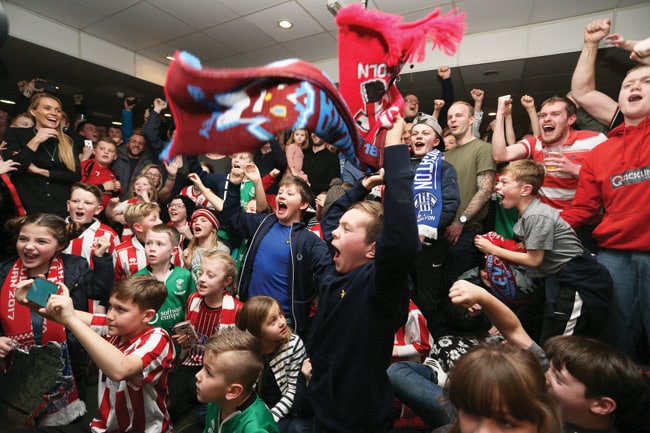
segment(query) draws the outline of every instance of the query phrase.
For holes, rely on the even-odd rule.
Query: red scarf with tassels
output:
[[[405,63],[424,60],[427,39],[431,40],[433,49],[437,48],[442,50],[448,55],[453,55],[464,35],[465,27],[465,13],[456,14],[455,9],[441,16],[440,7],[421,20],[404,24],[402,16],[385,13],[381,11],[364,9],[362,5],[356,3],[342,8],[336,16],[338,28],[339,89],[357,123],[366,142],[374,144],[380,158],[383,154],[384,128],[391,128],[395,116],[402,112],[404,101],[394,82]]]
[[[26,269],[19,258],[12,266],[8,275],[5,279],[0,292],[0,318],[5,336],[17,341],[20,347],[26,350],[35,343],[34,331],[32,325],[30,309],[16,301],[15,292],[16,284],[28,278]],[[66,341],[65,327],[55,322],[43,318],[42,331],[42,345],[51,341],[58,342]],[[64,268],[61,256],[57,254],[51,261],[47,279],[55,284],[64,282]]]

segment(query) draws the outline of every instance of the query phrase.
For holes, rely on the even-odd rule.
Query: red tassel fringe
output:
[[[403,23],[403,16],[385,13],[381,11],[364,9],[361,4],[355,3],[341,9],[336,16],[338,27],[347,26],[350,31],[359,32],[378,33],[385,41],[389,51],[386,62],[395,64],[413,61],[420,62],[425,59],[425,51],[427,38],[433,42],[433,49],[437,48],[449,55],[455,54],[464,34],[466,28],[464,12],[456,14],[456,8],[440,17],[441,8],[437,8],[426,17],[415,22]]]

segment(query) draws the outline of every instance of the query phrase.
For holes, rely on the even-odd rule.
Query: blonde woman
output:
[[[3,155],[4,159],[10,159],[20,164],[10,177],[17,193],[13,197],[20,214],[53,213],[62,217],[67,216],[66,202],[69,196],[71,185],[81,179],[79,156],[74,150],[71,138],[64,133],[62,119],[63,113],[61,101],[54,96],[46,93],[38,93],[32,98],[28,111],[34,119],[34,128],[8,128],[3,139],[8,143]]]

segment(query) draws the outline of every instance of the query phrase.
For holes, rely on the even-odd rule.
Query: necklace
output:
[[[45,145],[52,139],[48,139],[38,147],[42,147],[49,156],[50,157],[50,161],[53,162],[55,161],[55,156],[57,152],[57,144],[55,141],[53,147],[52,152],[49,151]],[[34,134],[38,133],[37,132],[36,128],[34,128]]]
[[[42,147],[50,157],[50,161],[53,162],[55,161],[55,157],[57,150],[56,145],[55,143],[52,152],[50,152],[45,146],[45,142],[41,147]]]

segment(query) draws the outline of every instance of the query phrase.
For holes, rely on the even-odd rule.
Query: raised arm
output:
[[[487,239],[483,237],[477,236],[474,242],[478,250],[486,254],[493,254],[509,262],[533,268],[537,268],[542,264],[544,256],[544,250],[528,250],[525,252],[514,251],[495,245]]]
[[[571,80],[571,94],[578,104],[593,117],[600,122],[606,125],[610,124],[618,108],[617,102],[605,94],[596,90],[595,77],[595,68],[599,42],[609,34],[611,23],[609,19],[598,19],[588,24],[585,29],[583,47]]]
[[[224,200],[216,195],[212,190],[204,185],[200,178],[198,174],[194,173],[190,173],[187,177],[194,185],[197,189],[198,188],[208,201],[216,210],[220,212],[223,210]]]
[[[503,162],[517,160],[526,158],[528,154],[526,147],[520,143],[516,143],[508,146],[506,142],[505,121],[507,111],[511,108],[512,102],[510,95],[505,95],[498,98],[498,102],[497,111],[492,140],[492,157],[497,162]]]
[[[475,89],[477,88],[471,90],[470,94],[474,102],[474,120],[472,128],[473,135],[476,137],[480,137],[480,126],[483,118],[483,114],[482,105],[484,97],[484,91],[481,89]]]
[[[529,95],[523,95],[520,100],[521,104],[526,111],[530,120],[532,134],[535,136],[541,135],[541,130],[539,125],[539,121],[535,104],[535,101],[533,97]],[[514,130],[513,135],[514,137]]]
[[[50,296],[46,307],[39,309],[39,313],[64,325],[68,331],[74,334],[80,343],[86,350],[99,369],[112,380],[119,381],[127,379],[141,373],[144,367],[142,359],[136,354],[126,355],[104,338],[89,327],[94,315],[80,311],[75,310],[68,289],[65,285],[60,284],[61,294]],[[152,309],[143,310],[140,320],[147,323],[154,317],[156,311]]]
[[[258,167],[253,163],[249,163],[243,168],[247,178],[253,182],[255,190],[256,210],[257,213],[265,212],[268,207],[268,203],[266,199],[266,195],[264,187],[260,173]]]
[[[527,334],[520,321],[511,309],[483,288],[464,280],[458,280],[452,286],[449,293],[449,296],[453,304],[469,308],[476,304],[480,305],[490,321],[509,342],[523,349],[527,349],[532,345],[533,341],[531,337]]]

